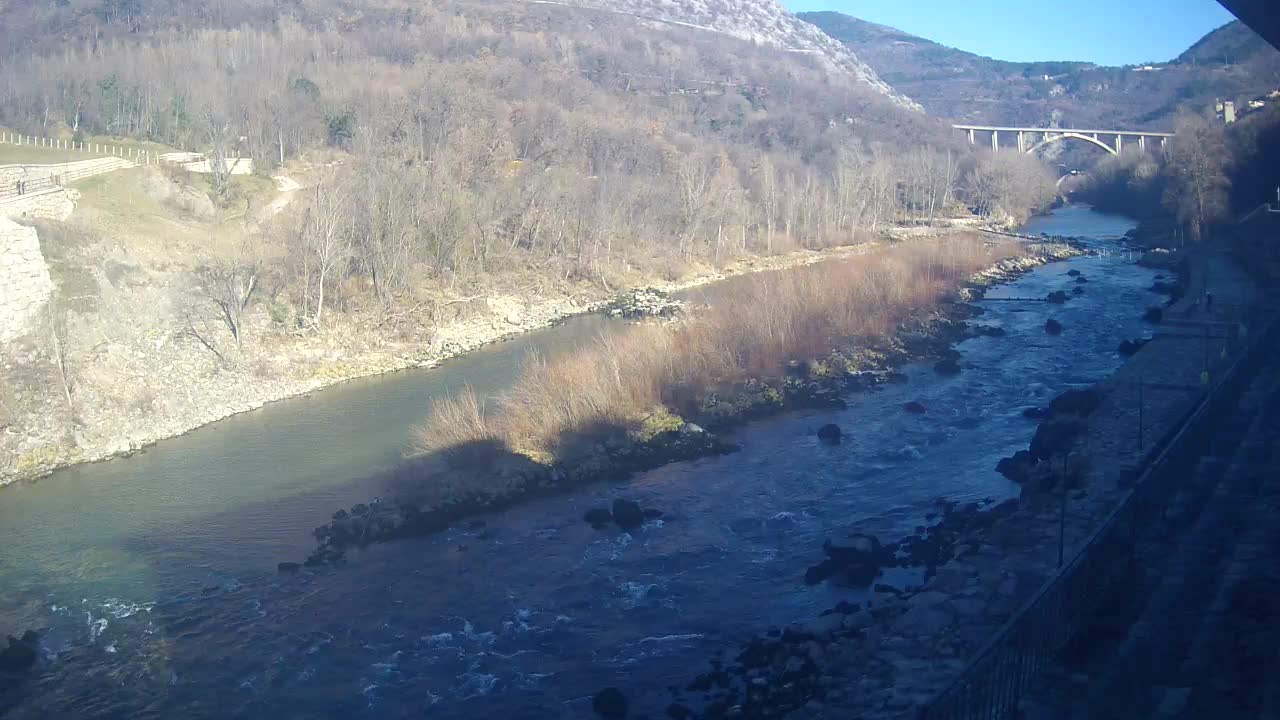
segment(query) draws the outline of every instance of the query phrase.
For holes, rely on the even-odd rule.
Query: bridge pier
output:
[[[968,137],[970,145],[976,144],[975,137],[975,131],[972,129],[968,129]]]
[[[1025,133],[1020,130],[1017,134],[1018,149],[1019,153],[1026,153]]]
[[[1116,152],[1118,155],[1123,153],[1123,135],[1117,134],[1116,137]]]
[[[1142,152],[1146,152],[1146,145],[1145,136],[1139,136],[1139,147]]]
[[[992,130],[992,148],[993,152],[999,152],[999,130]]]

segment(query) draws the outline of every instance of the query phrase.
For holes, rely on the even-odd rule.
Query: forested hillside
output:
[[[977,151],[885,87],[854,58],[769,0],[654,4],[617,0],[584,6],[512,0],[69,0],[0,5],[0,127],[49,139],[109,138],[254,160],[255,176],[196,176],[174,167],[126,170],[73,188],[80,196],[70,220],[39,224],[40,241],[57,287],[49,318],[12,358],[11,388],[0,387],[0,421],[20,430],[0,437],[0,454],[22,473],[171,434],[258,403],[346,378],[433,361],[576,310],[626,287],[676,281],[780,253],[862,242],[896,225],[976,212],[994,221],[1012,222],[1054,200],[1054,178],[1043,164],[1026,157]],[[22,162],[37,162],[38,148],[23,148]]]
[[[100,2],[9,9],[4,24],[11,40],[0,83],[0,124],[47,137],[88,131],[252,157],[264,169],[322,150],[342,153],[342,168],[324,183],[345,222],[359,225],[347,232],[360,260],[342,267],[376,276],[380,290],[400,289],[410,267],[425,266],[431,274],[489,272],[510,258],[525,266],[528,254],[570,261],[569,273],[598,278],[616,261],[641,262],[653,254],[718,258],[736,252],[828,244],[896,217],[902,209],[930,215],[955,198],[956,180],[977,161],[947,152],[954,140],[940,123],[911,110],[859,76],[812,53],[797,53],[677,24],[649,22],[623,12],[528,2],[384,2],[224,0],[212,5],[192,0]],[[1029,203],[974,197],[969,204],[1021,213]],[[394,243],[394,247],[359,247],[374,242]]]
[[[1107,67],[1075,62],[1005,62],[946,47],[926,39],[838,13],[801,13],[802,17],[853,48],[885,80],[924,105],[929,113],[966,122],[1037,126],[1058,122],[1063,126],[1167,130],[1181,108],[1211,109],[1217,99],[1232,99],[1241,104],[1280,87],[1280,53],[1238,21],[1214,31],[1177,59],[1129,67]]]

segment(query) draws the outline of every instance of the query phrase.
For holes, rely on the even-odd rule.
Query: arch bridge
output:
[[[1001,150],[1001,136],[1016,138],[1017,151],[1031,155],[1051,144],[1071,140],[1081,141],[1095,145],[1112,155],[1123,154],[1127,138],[1135,139],[1139,149],[1145,151],[1149,141],[1157,141],[1162,148],[1173,133],[1146,131],[1102,130],[1056,128],[1038,128],[965,125],[953,125],[955,129],[966,132],[970,143],[976,146],[979,135],[988,133],[993,151]]]

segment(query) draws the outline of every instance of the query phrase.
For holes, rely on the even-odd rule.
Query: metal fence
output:
[[[1088,539],[1078,555],[1049,580],[973,658],[960,677],[918,712],[920,720],[998,720],[1014,716],[1019,700],[1041,670],[1056,659],[1092,612],[1097,610],[1113,583],[1130,571],[1136,539],[1161,516],[1174,490],[1190,476],[1211,437],[1216,415],[1228,410],[1264,357],[1263,345],[1274,340],[1278,321],[1258,314],[1252,326],[1266,329],[1238,340],[1234,361],[1227,365],[1219,380],[1145,455],[1136,472],[1137,478],[1131,493]]]
[[[64,187],[69,183],[121,169],[135,166],[134,162],[121,158],[108,157],[73,162],[45,165],[36,165],[28,164],[0,166],[0,181],[0,202],[11,202],[26,196],[59,187]]]
[[[59,184],[54,177],[47,176],[24,180],[18,180],[0,183],[0,202],[5,202],[17,199],[21,197],[58,187]]]

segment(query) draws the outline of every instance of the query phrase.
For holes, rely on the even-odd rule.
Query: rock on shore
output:
[[[683,311],[685,304],[672,298],[668,293],[650,288],[638,288],[620,294],[601,308],[602,312],[611,316],[629,319],[656,318],[668,318],[673,317]]]

